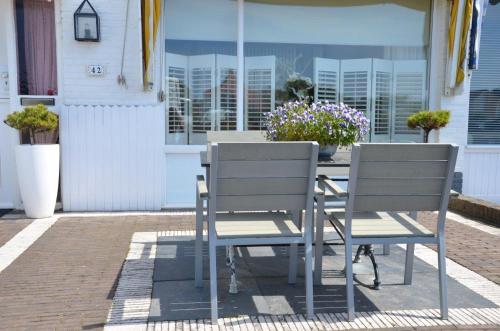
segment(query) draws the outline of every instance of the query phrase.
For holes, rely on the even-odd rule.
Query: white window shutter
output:
[[[261,130],[265,129],[264,123],[265,113],[272,111],[275,107],[275,66],[276,60],[275,56],[261,56],[257,57],[245,57],[245,86],[246,90],[245,97],[245,130]]]
[[[314,73],[313,77],[314,89],[314,101],[328,101],[332,103],[339,103],[339,92],[340,70],[340,61],[335,59],[319,58],[314,58]]]
[[[217,101],[217,116],[216,121],[218,130],[236,130],[237,122],[237,57],[228,55],[216,55],[217,79],[216,83],[217,89],[216,97]]]
[[[166,140],[166,144],[187,144],[188,102],[187,103],[188,71],[188,60],[186,56],[169,53],[166,53],[166,74],[167,78],[166,99],[166,121],[167,125]]]
[[[215,117],[216,95],[215,55],[198,55],[189,57],[189,101],[190,117],[191,123],[189,133],[189,144],[206,144],[206,131],[215,130]]]
[[[371,119],[371,141],[376,142],[390,142],[391,121],[392,107],[393,61],[378,59],[373,59],[372,80],[372,88]]]
[[[368,118],[370,118],[371,94],[371,87],[372,59],[350,59],[348,60],[341,60],[340,69],[341,69],[340,88],[340,101],[360,111],[363,111]]]
[[[422,135],[419,129],[408,129],[407,122],[408,116],[425,108],[426,92],[426,60],[406,60],[404,61],[394,61],[393,105],[392,132],[391,141],[400,142],[422,142]]]

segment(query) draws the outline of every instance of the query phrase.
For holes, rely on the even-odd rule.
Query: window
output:
[[[468,132],[468,144],[500,144],[500,37],[499,33],[500,29],[500,5],[493,5],[489,4],[487,8],[486,15],[483,20],[480,44],[479,63],[478,70],[473,72],[471,81]]]
[[[56,44],[54,1],[40,0],[15,0],[18,61],[18,86],[19,94],[24,95],[53,95],[57,94]]]
[[[246,129],[263,129],[261,112],[267,112],[291,99],[307,97],[316,100],[327,100],[338,103],[342,102],[365,112],[371,120],[371,135],[368,139],[375,141],[420,141],[420,132],[407,127],[406,118],[411,114],[424,108],[427,102],[427,59],[429,36],[430,1],[387,2],[373,1],[364,1],[362,5],[341,1],[317,0],[280,1],[276,0],[256,1],[245,1],[244,15],[245,63],[245,101]]]
[[[283,103],[300,97],[335,102],[343,102],[365,112],[372,122],[370,141],[421,141],[420,131],[409,129],[406,125],[407,116],[427,106],[427,61],[429,45],[430,1],[386,1],[368,0],[350,6],[350,2],[334,0],[296,0],[292,1],[270,0],[247,0],[243,2],[228,0],[166,0],[166,47],[167,125],[166,144],[204,144],[206,130],[236,130],[238,119],[243,121],[245,130],[263,130],[265,114]],[[243,10],[243,40],[237,40],[238,9]],[[243,43],[242,61],[238,61],[237,42]],[[238,88],[243,88],[244,101],[237,103]],[[238,76],[244,83],[243,87],[237,86]],[[239,71],[238,63],[245,63]]]
[[[166,12],[166,54],[165,59],[167,100],[166,121],[167,125],[166,144],[206,144],[206,131],[215,130],[236,130],[236,98],[237,60],[236,56],[237,20],[237,9],[235,1],[221,0],[166,0],[165,8]]]

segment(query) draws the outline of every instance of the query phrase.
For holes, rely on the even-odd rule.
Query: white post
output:
[[[245,73],[244,68],[244,26],[244,0],[238,0],[237,5],[238,16],[237,39],[237,131],[244,131],[244,77]]]

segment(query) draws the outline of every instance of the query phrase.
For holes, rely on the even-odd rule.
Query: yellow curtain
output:
[[[153,66],[154,62],[154,54],[155,48],[161,16],[161,0],[141,0],[141,7],[142,29],[142,41],[143,63],[143,82],[145,90],[150,90],[153,83],[153,76],[154,70]]]
[[[447,77],[447,87],[453,89],[459,86],[464,80],[466,74],[465,71],[465,63],[468,47],[467,42],[471,24],[472,18],[473,0],[453,0],[451,10],[448,37],[448,66],[447,71],[450,73]]]
[[[462,29],[460,37],[460,42],[458,58],[457,69],[456,84],[458,85],[462,83],[465,77],[465,69],[464,71],[465,64],[464,64],[468,48],[467,42],[471,24],[473,11],[473,0],[466,0],[465,5],[465,10],[463,20]]]

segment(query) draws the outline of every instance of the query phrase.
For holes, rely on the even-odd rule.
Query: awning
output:
[[[447,93],[452,93],[455,89],[461,85],[464,80],[466,72],[466,60],[468,44],[467,44],[472,18],[473,0],[453,0],[451,11],[448,38],[448,56],[446,82],[446,87]]]
[[[141,0],[142,37],[143,68],[143,84],[145,90],[151,90],[154,82],[154,64],[155,48],[161,15],[161,0]]]

